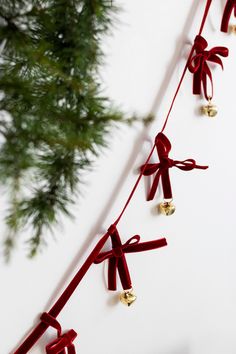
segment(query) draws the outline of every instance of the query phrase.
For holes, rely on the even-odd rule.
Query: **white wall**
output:
[[[204,32],[211,46],[224,45],[230,47],[230,57],[224,61],[225,67],[224,73],[218,68],[214,71],[215,95],[214,102],[219,106],[219,113],[216,119],[209,119],[196,114],[198,108],[204,101],[191,95],[192,78],[188,72],[179,95],[166,132],[172,143],[172,156],[179,159],[194,158],[200,163],[209,164],[210,168],[206,171],[183,172],[176,169],[171,170],[171,177],[177,211],[172,217],[159,216],[152,212],[158,201],[146,202],[144,196],[144,184],[142,183],[118,228],[125,240],[138,232],[144,241],[164,236],[168,238],[169,247],[147,253],[134,254],[127,257],[135,290],[139,300],[129,309],[114,300],[114,294],[106,291],[104,281],[104,265],[93,266],[59,318],[64,329],[74,328],[79,334],[76,345],[80,354],[213,354],[236,354],[235,326],[236,308],[235,302],[236,291],[235,186],[236,175],[235,160],[236,141],[235,137],[236,121],[235,89],[236,63],[235,37],[225,35],[219,32],[222,1],[214,1],[210,19]],[[110,147],[96,163],[94,171],[86,176],[87,185],[75,211],[76,222],[64,221],[64,227],[56,231],[56,240],[48,237],[48,247],[34,260],[26,259],[23,237],[11,264],[7,266],[2,262],[0,272],[1,285],[0,296],[0,354],[12,353],[27,331],[37,323],[38,315],[48,309],[74,274],[99,238],[94,233],[109,226],[122,206],[137,176],[133,173],[148,152],[149,146],[141,148],[140,139],[142,132],[141,127],[125,128],[114,131]],[[147,114],[158,96],[157,119],[151,130],[152,139],[160,128],[181,73],[189,47],[187,43],[195,37],[205,1],[195,1],[183,0],[176,2],[172,0],[153,0],[143,1],[127,0],[122,3],[124,10],[119,16],[121,23],[106,46],[108,55],[103,75],[108,88],[109,95],[127,111]],[[30,353],[44,353],[44,346],[56,333],[49,329],[42,339]],[[123,172],[129,176],[124,180],[112,206],[108,207],[108,213],[104,211]],[[131,153],[136,154],[136,160],[130,163]]]

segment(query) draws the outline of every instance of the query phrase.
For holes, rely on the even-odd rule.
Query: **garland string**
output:
[[[195,49],[194,45],[193,45],[190,52],[185,66],[181,77],[175,93],[173,98],[168,112],[163,126],[161,132],[163,133],[166,127],[168,121],[177,96],[181,87],[183,81],[191,59],[194,51]],[[200,28],[198,34],[200,36],[201,36],[209,11],[212,1],[213,0],[208,0],[206,5]]]
[[[75,353],[73,344],[72,343],[77,334],[72,330],[61,336],[61,328],[56,319],[56,318],[65,306],[68,301],[91,266],[96,260],[110,235],[109,230],[101,238],[85,261],[74,277],[61,295],[49,311],[41,316],[41,320],[24,341],[15,351],[14,354],[26,354],[33,346],[50,326],[56,328],[58,332],[58,339],[46,347],[47,353],[56,353],[56,351],[52,348],[63,342],[62,353],[65,352],[63,348],[70,348],[71,353]],[[145,163],[142,167],[140,173],[128,198],[121,212],[113,224],[114,228],[119,222],[130,202],[137,188],[147,166],[155,148],[155,144],[154,144]],[[168,120],[184,78],[191,58],[194,50],[194,45],[191,50],[178,85],[162,128],[161,133],[165,130]],[[212,0],[207,0],[198,35],[201,35],[208,15]]]
[[[173,107],[178,94],[185,76],[187,70],[194,51],[195,49],[194,45],[193,45],[190,52],[185,66],[178,85],[173,98],[168,112],[162,128],[160,133],[163,133],[165,129],[171,113]],[[155,143],[154,143],[150,153],[145,163],[142,167],[138,178],[121,212],[119,216],[114,223],[116,225],[118,224],[125,211],[129,204],[137,188],[146,168],[155,149]],[[207,18],[212,1],[213,0],[207,0],[207,1],[204,13],[199,30],[198,35],[201,35]]]

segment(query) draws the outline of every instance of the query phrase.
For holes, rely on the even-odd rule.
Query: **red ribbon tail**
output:
[[[115,256],[109,259],[108,278],[108,289],[111,290],[116,290],[117,286],[116,279],[116,271],[118,270],[119,275],[120,279],[123,289],[129,289],[133,286],[131,286],[131,281],[129,272],[128,267],[124,253],[119,256]],[[122,247],[122,243],[117,229],[114,226],[110,234],[111,236],[113,250],[114,249]]]
[[[163,194],[165,199],[172,199],[172,190],[170,180],[169,173],[169,169],[167,169],[162,172],[162,178]]]
[[[113,257],[114,258],[110,258],[108,262],[108,289],[114,291],[117,289],[116,270],[117,272],[117,259]]]
[[[221,31],[226,33],[228,32],[229,22],[231,15],[234,9],[234,13],[236,17],[236,4],[235,0],[227,0],[224,11],[221,24]]]
[[[74,345],[70,345],[72,346],[68,347],[68,354],[76,354],[75,346]]]
[[[205,170],[209,168],[209,166],[205,166],[197,165],[195,167],[196,169],[200,169]]]
[[[154,178],[152,185],[147,198],[147,201],[153,200],[157,190],[160,178],[162,171],[161,173],[161,169],[159,169],[155,177]]]
[[[121,283],[124,290],[127,290],[132,288],[132,284],[130,275],[126,259],[124,255],[123,256],[119,258],[118,263],[118,270],[120,278]]]
[[[201,85],[202,75],[201,71],[198,71],[194,73],[193,78],[193,94],[199,95],[200,93],[201,95]]]

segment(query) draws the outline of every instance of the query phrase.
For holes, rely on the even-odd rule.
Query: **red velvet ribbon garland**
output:
[[[46,354],[66,354],[66,348],[68,354],[76,354],[75,347],[73,343],[74,339],[77,337],[77,333],[72,329],[67,332],[63,334],[62,333],[61,326],[59,322],[52,316],[44,311],[40,318],[42,322],[56,329],[57,331],[57,338],[49,344],[46,347]]]
[[[25,339],[21,345],[15,350],[14,354],[25,354],[29,352],[29,351],[47,329],[50,325],[55,328],[56,318],[62,310],[74,292],[89,269],[105,244],[108,239],[110,235],[106,231],[106,233],[98,242],[81,267],[60,296],[55,303],[48,312],[48,315],[50,315],[51,320],[49,321],[44,317],[32,331]],[[53,323],[52,319],[55,319]],[[57,330],[60,327],[56,327]],[[58,331],[61,333],[61,330]]]
[[[151,241],[145,242],[140,243],[140,236],[136,235],[132,237],[124,244],[122,244],[118,231],[115,225],[111,225],[108,231],[111,237],[112,245],[112,250],[100,253],[93,263],[98,264],[108,259],[108,290],[117,290],[117,280],[116,275],[118,270],[121,283],[124,290],[132,289],[132,284],[128,267],[125,255],[125,253],[130,253],[141,252],[155,249],[166,246],[167,242],[165,238],[160,239]]]
[[[234,15],[236,18],[236,0],[227,0],[224,10],[224,11],[221,24],[221,31],[224,32],[228,32],[229,21],[232,14],[234,11]]]
[[[41,320],[28,336],[25,339],[21,345],[15,350],[14,354],[26,354],[44,333],[50,325],[51,326],[57,329],[58,338],[46,347],[47,354],[64,354],[67,347],[68,354],[75,354],[75,349],[73,346],[73,341],[77,334],[72,329],[65,334],[63,336],[61,332],[61,327],[56,318],[62,310],[93,263],[96,260],[107,240],[110,236],[108,232],[107,232],[96,245],[74,277],[66,288],[49,311],[41,316]],[[126,253],[143,251],[156,248],[167,245],[165,239],[147,242],[140,244],[136,241],[139,240],[135,237],[125,244],[125,249]],[[163,132],[181,85],[187,69],[187,62],[171,104],[166,120],[162,129]],[[141,171],[140,175],[135,184],[122,212],[115,223],[117,225],[132,197],[142,177],[143,171]],[[199,36],[201,34],[212,2],[212,0],[206,0],[206,5],[199,32]],[[179,163],[187,164],[185,163],[195,164],[194,160],[190,159]],[[148,162],[152,154],[153,150],[152,150],[145,165],[146,172],[148,171],[148,167],[146,170],[146,165],[148,166]],[[160,242],[158,247],[155,246],[155,242]],[[205,168],[195,166],[188,169],[197,168]],[[193,47],[190,53],[190,58],[193,51]],[[154,242],[153,246],[149,248],[149,246]],[[118,252],[117,247],[115,252]],[[121,250],[124,254],[124,249]],[[131,246],[133,247],[131,251]],[[108,257],[109,260],[112,259]]]
[[[195,39],[193,48],[194,48],[196,54],[191,58],[188,64],[188,68],[193,75],[193,94],[201,94],[201,85],[203,85],[204,94],[207,99],[213,97],[213,83],[212,74],[209,66],[207,61],[217,64],[221,66],[223,71],[223,65],[222,61],[218,55],[225,57],[227,57],[229,52],[228,48],[220,46],[214,47],[210,50],[205,50],[208,45],[207,41],[201,36],[197,35]],[[211,84],[211,95],[207,91],[207,79],[209,79]]]
[[[155,142],[156,147],[160,162],[158,163],[147,164],[145,168],[143,173],[145,176],[149,176],[157,172],[154,178],[153,183],[149,192],[147,200],[149,201],[153,199],[156,193],[159,183],[161,177],[162,182],[163,192],[165,199],[172,199],[172,191],[169,174],[169,168],[176,167],[181,170],[185,171],[189,171],[193,169],[207,169],[209,166],[203,166],[197,165],[195,159],[187,159],[183,161],[175,160],[169,158],[169,153],[171,150],[171,144],[169,140],[163,133],[159,133],[156,137]]]

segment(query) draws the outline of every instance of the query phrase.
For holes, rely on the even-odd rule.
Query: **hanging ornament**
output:
[[[236,35],[236,25],[230,25],[229,28],[229,32],[235,35]]]
[[[52,316],[48,313],[44,312],[41,316],[40,318],[42,322],[43,323],[48,326],[50,326],[56,329],[57,331],[57,338],[51,342],[51,343],[46,346],[46,354],[65,354],[65,349],[67,349],[67,353],[70,354],[76,354],[75,347],[73,343],[74,339],[77,337],[77,333],[72,329],[63,334],[62,335],[62,331],[60,323]]]
[[[108,232],[111,238],[112,245],[112,249],[109,251],[101,252],[96,258],[94,262],[96,265],[108,259],[108,289],[113,291],[117,289],[117,284],[116,273],[118,272],[122,286],[124,291],[120,296],[120,301],[125,305],[129,306],[136,300],[136,296],[133,291],[131,279],[125,255],[125,253],[132,253],[146,251],[156,249],[167,245],[167,242],[165,238],[160,239],[151,241],[145,242],[140,243],[140,236],[136,235],[130,238],[126,243],[122,244],[118,231],[114,224],[109,227]]]
[[[124,305],[130,306],[136,301],[137,297],[134,293],[133,290],[133,289],[129,289],[131,290],[126,290],[122,293],[120,295],[120,299],[121,303],[125,304]]]
[[[221,31],[227,33],[228,31],[234,34],[236,34],[236,25],[234,24],[229,25],[230,18],[233,12],[235,17],[236,17],[236,0],[227,0],[224,10],[224,11],[221,24]]]
[[[163,202],[159,204],[158,208],[161,214],[168,216],[172,215],[175,211],[176,210],[175,206],[172,202],[172,200],[168,201],[164,200]]]
[[[201,109],[203,114],[209,117],[215,117],[217,115],[218,111],[217,106],[213,104],[212,105],[211,98],[212,97],[208,97],[208,104],[203,106]]]
[[[172,191],[169,174],[169,168],[176,167],[181,170],[185,171],[189,171],[195,169],[207,169],[209,166],[203,166],[197,165],[195,160],[191,159],[187,159],[183,161],[175,160],[169,158],[169,153],[171,150],[171,144],[169,140],[163,133],[159,133],[156,137],[155,144],[159,158],[160,163],[152,163],[145,165],[141,166],[141,169],[144,169],[143,175],[148,176],[152,175],[156,173],[150,190],[147,199],[148,201],[153,200],[155,195],[161,178],[164,197],[164,201],[159,205],[159,209],[161,213],[168,216],[173,214],[175,210],[175,207],[172,203]]]
[[[213,97],[214,90],[213,89],[213,82],[211,70],[207,62],[215,63],[220,65],[223,71],[223,64],[221,58],[218,56],[227,57],[228,55],[228,48],[219,46],[214,47],[210,50],[205,50],[208,45],[207,41],[201,36],[197,35],[195,39],[193,47],[195,51],[195,55],[192,56],[189,61],[188,66],[189,71],[193,74],[193,94],[201,95],[203,85],[204,96],[208,101],[208,105],[201,108],[202,113],[210,117],[214,117],[217,113],[217,107],[210,102]],[[207,86],[207,81],[210,80],[211,86],[211,94],[208,93]]]

